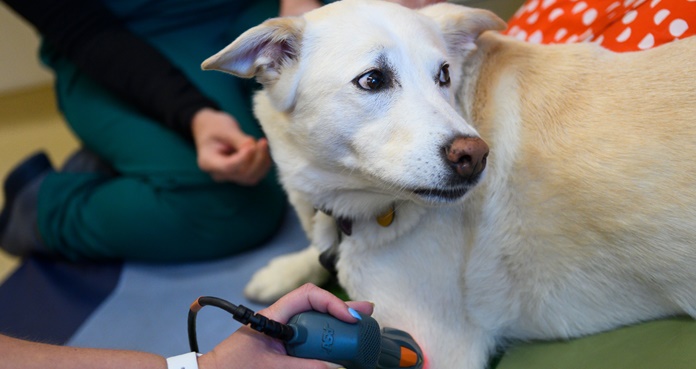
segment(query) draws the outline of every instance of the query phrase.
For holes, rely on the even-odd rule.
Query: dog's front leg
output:
[[[393,299],[391,295],[384,299],[378,295],[374,295],[370,298],[360,295],[357,300],[369,300],[375,302],[375,312],[373,316],[378,320],[381,326],[398,328],[410,333],[422,349],[427,369],[485,369],[499,342],[494,330],[483,327],[475,322],[465,313],[460,310],[459,304],[446,298],[440,298],[436,301],[432,300],[435,296],[427,296],[413,297],[425,303],[420,303],[409,298]],[[409,292],[413,292],[412,287]]]
[[[313,215],[311,227],[306,224],[309,222],[303,222],[305,229],[309,228],[313,232],[309,236],[312,240],[311,245],[301,251],[284,255],[274,259],[266,266],[256,272],[244,290],[245,296],[251,300],[266,304],[270,304],[294,289],[306,283],[321,285],[328,281],[330,276],[328,272],[319,262],[320,253],[331,247],[336,240],[337,234],[336,225],[332,218],[321,212],[317,212]]]
[[[289,292],[305,283],[312,283],[318,285],[325,283],[329,277],[329,273],[323,268],[319,262],[319,250],[315,247],[311,245],[301,251],[280,256],[271,260],[269,264],[255,273],[250,281],[245,288],[244,293],[247,298],[253,301],[265,304],[270,304]]]
[[[437,330],[433,329],[429,334],[437,335],[438,337],[426,343],[427,347],[423,347],[428,369],[449,369],[453,368],[464,369],[483,369],[487,368],[492,354],[493,354],[496,346],[496,341],[495,337],[492,333],[477,327],[471,326],[465,327],[460,331],[453,331],[451,326]]]

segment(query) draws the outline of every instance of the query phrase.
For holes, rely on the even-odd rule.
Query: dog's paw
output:
[[[306,283],[312,283],[316,285],[321,285],[328,281],[330,275],[321,265],[318,260],[318,251],[312,247],[308,248],[299,252],[285,255],[275,258],[266,266],[255,273],[250,281],[245,288],[244,293],[247,298],[252,301],[264,304],[271,304],[287,293]]]

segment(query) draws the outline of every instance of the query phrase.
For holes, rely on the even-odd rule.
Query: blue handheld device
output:
[[[362,315],[360,320],[353,324],[341,321],[328,314],[321,313],[314,311],[309,311],[297,315],[291,318],[287,325],[291,327],[295,333],[292,338],[285,343],[286,351],[290,356],[323,360],[339,364],[348,369],[394,369],[398,368],[421,369],[423,365],[422,352],[411,336],[407,333],[393,328],[386,328],[382,329],[374,318]]]
[[[381,328],[374,318],[361,314],[357,323],[346,323],[328,314],[313,311],[303,312],[291,318],[286,325],[269,319],[241,305],[237,306],[219,298],[203,296],[198,298],[190,307],[188,319],[188,327],[189,343],[192,351],[199,352],[197,343],[195,322],[197,313],[203,306],[210,305],[218,307],[231,313],[235,320],[265,334],[283,341],[288,355],[296,357],[321,360],[338,364],[348,369],[422,369],[424,365],[423,355],[420,348],[409,334],[401,330],[390,328]]]

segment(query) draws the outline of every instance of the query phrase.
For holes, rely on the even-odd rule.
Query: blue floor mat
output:
[[[110,264],[79,264],[50,261],[31,257],[0,286],[0,332],[17,337],[73,346],[141,350],[167,356],[188,352],[186,320],[189,306],[199,296],[208,294],[256,309],[264,308],[245,299],[242,291],[252,274],[275,256],[303,249],[308,243],[295,214],[290,210],[282,227],[276,236],[257,249],[232,257],[213,261],[184,264],[150,264],[129,262]],[[198,337],[201,351],[208,351],[240,326],[228,314],[211,307],[203,310],[198,314]]]

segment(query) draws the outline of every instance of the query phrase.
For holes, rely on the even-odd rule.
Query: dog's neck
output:
[[[396,210],[393,204],[391,207],[382,213],[378,214],[374,218],[375,223],[385,228],[390,226],[393,222],[396,215]],[[352,235],[353,223],[353,219],[345,217],[334,217],[337,227],[344,235],[348,236]],[[319,210],[330,216],[332,216],[332,211],[328,210]]]
[[[334,217],[337,230],[336,237],[330,247],[324,249],[321,253],[319,259],[320,262],[325,269],[335,276],[337,275],[337,270],[336,265],[339,255],[339,247],[344,237],[351,236],[353,233],[353,220],[349,218],[338,217]],[[394,206],[391,206],[385,213],[375,216],[375,222],[385,228],[389,227],[394,221],[396,214]],[[332,216],[330,210],[318,210],[330,216]]]

